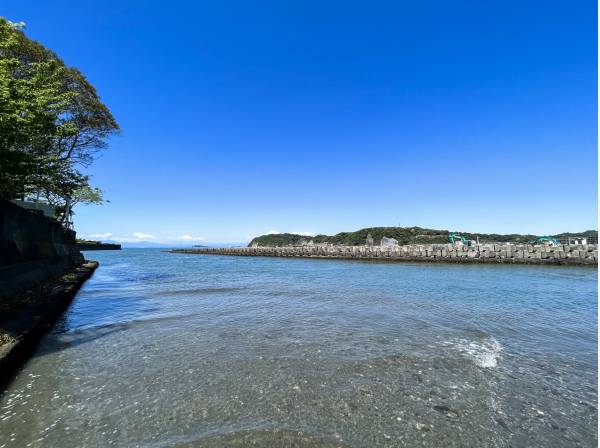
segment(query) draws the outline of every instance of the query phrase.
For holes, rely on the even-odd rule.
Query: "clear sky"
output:
[[[208,242],[241,242],[267,231],[329,233],[381,225],[402,225],[482,232],[546,234],[597,227],[597,5],[595,1],[474,1],[470,2],[290,1],[68,1],[2,0],[0,14],[12,21],[26,21],[28,35],[48,46],[87,75],[124,129],[89,171],[95,184],[103,189],[111,204],[78,208],[75,223],[80,235],[111,234],[110,239],[163,241],[204,237]]]

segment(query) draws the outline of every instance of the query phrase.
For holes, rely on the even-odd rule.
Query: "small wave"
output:
[[[211,294],[226,293],[233,292],[242,290],[244,288],[232,287],[202,287],[200,288],[177,289],[169,290],[164,290],[157,291],[152,294],[162,296],[199,295]]]
[[[500,360],[502,348],[501,344],[494,338],[490,336],[482,340],[475,341],[464,339],[458,339],[453,345],[461,352],[467,355],[478,367],[485,368],[495,368]]]
[[[136,326],[153,324],[173,320],[180,320],[187,316],[179,313],[173,313],[167,315],[151,317],[137,318],[131,318],[130,320],[118,322],[99,322],[92,324],[86,324],[65,330],[55,332],[55,333],[75,337],[82,337],[93,336],[97,333],[109,333],[128,330]],[[121,315],[121,319],[127,316]]]

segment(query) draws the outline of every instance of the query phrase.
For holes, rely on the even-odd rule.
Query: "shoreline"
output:
[[[21,366],[27,361],[41,339],[54,324],[71,303],[74,297],[86,280],[90,278],[99,265],[97,261],[86,261],[71,271],[54,278],[46,280],[23,292],[15,295],[3,302],[0,316],[0,393],[5,389]]]

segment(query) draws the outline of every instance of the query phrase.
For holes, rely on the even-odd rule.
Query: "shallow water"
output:
[[[80,291],[72,305],[0,399],[0,447],[133,447],[295,446],[299,447],[450,446],[498,447],[531,446],[596,446],[597,440],[597,271],[592,268],[368,263],[364,262],[167,254],[153,249],[129,249],[118,252],[87,252],[87,258],[100,260],[101,266]]]

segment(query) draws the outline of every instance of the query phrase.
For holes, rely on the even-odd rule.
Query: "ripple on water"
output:
[[[117,253],[94,253],[101,266],[80,292],[66,315],[46,338],[0,400],[0,446],[48,446],[64,448],[87,446],[207,447],[230,446],[362,447],[413,446],[527,446],[564,447],[595,446],[597,441],[596,324],[597,272],[589,269],[545,267],[412,265],[259,258],[180,256],[152,250],[124,250]]]

